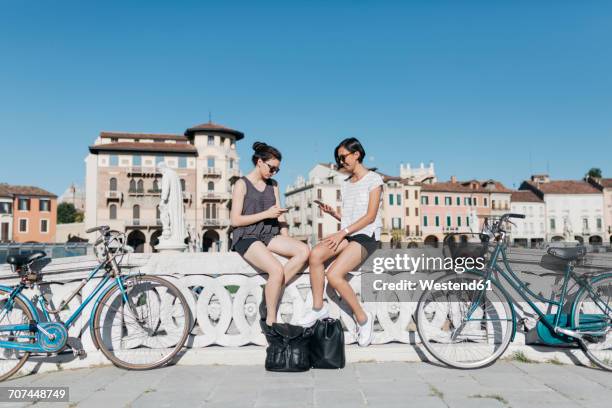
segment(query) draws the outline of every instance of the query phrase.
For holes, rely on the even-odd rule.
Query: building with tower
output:
[[[89,150],[89,154],[86,158],[86,186],[85,227],[89,228],[98,225],[108,225],[127,234],[129,244],[138,252],[153,252],[162,232],[158,205],[160,200],[161,174],[156,166],[163,161],[179,175],[182,187],[186,222],[189,234],[198,245],[199,249],[206,252],[226,251],[229,247],[229,208],[232,183],[240,177],[239,157],[236,151],[236,142],[244,138],[243,132],[209,122],[188,128],[183,134],[161,134],[114,132],[101,132]]]

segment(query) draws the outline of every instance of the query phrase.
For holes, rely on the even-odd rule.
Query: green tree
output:
[[[57,223],[60,224],[71,223],[75,222],[78,212],[72,203],[67,203],[63,202],[65,203],[60,203],[57,207]]]
[[[587,175],[593,178],[602,178],[602,172],[600,168],[592,168],[588,171]]]

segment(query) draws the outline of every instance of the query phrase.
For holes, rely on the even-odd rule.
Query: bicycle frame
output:
[[[37,324],[41,320],[38,312],[31,300],[24,296],[21,292],[27,286],[22,283],[14,287],[0,286],[3,289],[10,293],[4,309],[0,314],[0,318],[9,310],[12,308],[15,297],[21,299],[26,305],[34,317],[34,321],[27,324],[0,325],[0,332],[5,331],[36,331]],[[59,321],[67,330],[81,314],[87,305],[96,297],[96,301],[92,310],[92,316],[98,302],[102,296],[96,296],[102,291],[102,295],[118,284],[125,300],[127,297],[125,288],[121,279],[123,275],[117,275],[112,284],[107,285],[111,278],[110,274],[105,273],[100,281],[89,295],[71,315],[66,321]],[[9,341],[0,341],[0,348],[5,348],[39,352],[45,352],[35,343],[17,343]],[[77,290],[76,293],[80,292],[86,283],[90,281],[98,272],[108,264],[108,260],[101,263],[95,268],[90,273]],[[46,322],[51,322],[50,315],[44,303],[42,295],[38,300]],[[90,327],[93,324],[90,317]],[[32,336],[20,336],[23,338]],[[106,286],[106,290],[102,290]]]
[[[578,277],[573,271],[574,267],[573,262],[568,262],[564,272],[564,277],[559,300],[545,298],[533,292],[529,288],[514,272],[509,264],[505,249],[505,244],[499,240],[487,266],[484,280],[493,280],[508,299],[512,299],[505,288],[500,284],[500,280],[493,276],[493,272],[500,274],[510,285],[529,305],[536,313],[540,317],[540,321],[554,334],[556,334],[555,328],[560,326],[559,322],[562,315],[563,306],[567,292],[567,287],[571,277],[581,288],[580,290],[588,290],[591,295],[596,299],[600,308],[599,300],[600,298],[592,289],[591,285],[583,279]],[[552,324],[545,318],[546,314],[531,300],[529,296],[545,303],[557,306],[557,310]],[[483,320],[481,319],[471,319],[472,314],[477,310],[486,289],[480,292],[477,298],[468,311],[466,317],[466,321]],[[573,313],[576,306],[574,302],[572,306],[572,316],[571,327],[563,327],[572,330],[578,329],[573,321]],[[500,254],[506,271],[498,265],[498,258]],[[604,303],[606,310],[602,309],[603,313],[612,313],[612,310]],[[562,338],[564,336],[558,336],[563,340],[569,342],[573,341]],[[515,308],[511,301],[511,308]],[[513,309],[512,316],[516,315]],[[514,339],[515,332],[512,336]]]

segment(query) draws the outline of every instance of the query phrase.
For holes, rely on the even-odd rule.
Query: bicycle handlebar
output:
[[[98,226],[90,228],[85,231],[87,233],[91,233],[99,231],[103,233],[104,233],[110,230],[110,227],[105,225],[101,225],[103,226]]]
[[[524,214],[512,213],[506,213],[499,217],[499,220],[495,222],[491,225],[490,230],[493,233],[505,233],[505,230],[503,228],[503,224],[507,222],[513,224],[515,224],[508,220],[511,218],[525,219],[525,215]],[[485,227],[488,227],[488,224],[486,224]]]

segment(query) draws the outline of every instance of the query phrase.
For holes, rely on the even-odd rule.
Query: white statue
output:
[[[169,248],[180,250],[184,250],[186,246],[184,243],[187,233],[184,214],[182,189],[179,177],[176,172],[167,166],[165,162],[158,164],[158,168],[162,174],[161,193],[161,200],[159,205],[160,213],[160,219],[162,223],[162,234],[159,240],[158,249]]]
[[[574,239],[573,230],[571,222],[569,216],[565,215],[563,218],[564,226],[564,236],[566,241],[573,241]]]

